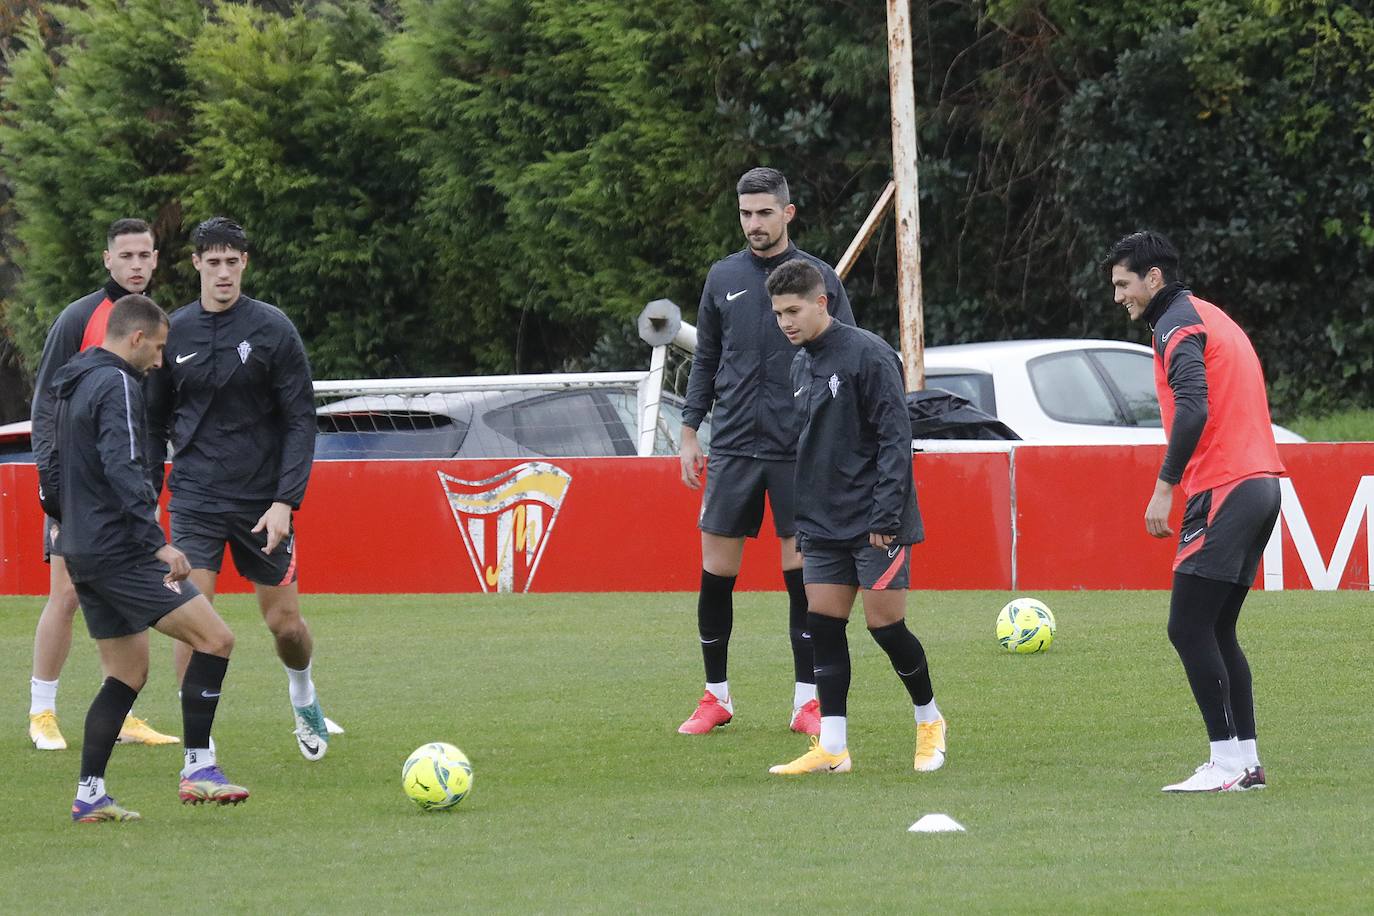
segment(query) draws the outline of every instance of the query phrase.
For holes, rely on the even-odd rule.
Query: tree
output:
[[[221,6],[218,19],[201,32],[190,51],[196,93],[184,200],[190,223],[220,213],[244,223],[253,246],[247,291],[281,306],[294,318],[308,346],[317,377],[348,377],[430,370],[413,359],[414,341],[427,337],[414,304],[426,268],[409,224],[414,184],[394,142],[371,117],[365,96],[368,77],[379,69],[385,23],[358,0],[340,0],[283,16],[247,7]],[[184,262],[190,251],[184,242],[178,253]]]
[[[48,326],[64,304],[98,286],[106,278],[100,258],[106,226],[116,218],[134,215],[148,218],[163,242],[181,234],[181,212],[176,191],[189,163],[181,146],[189,118],[189,79],[183,63],[184,51],[204,20],[196,0],[91,0],[82,7],[51,7],[48,12],[61,24],[71,44],[50,45],[33,20],[20,31],[21,50],[12,58],[12,73],[3,90],[3,118],[0,122],[0,164],[14,183],[18,248],[15,259],[22,276],[3,316],[21,350],[32,358],[40,349]],[[173,274],[164,259],[154,280],[163,299]]]
[[[1367,47],[1349,39],[1360,32],[1330,29],[1343,10],[1348,26],[1360,25],[1367,42],[1371,20],[1337,4],[1315,3],[1331,15],[1275,20],[1243,5],[1219,2],[1208,4],[1194,24],[1151,34],[1139,49],[1122,54],[1113,73],[1081,85],[1063,115],[1063,203],[1080,228],[1076,248],[1100,254],[1114,238],[1145,223],[1170,235],[1187,255],[1195,291],[1224,305],[1251,335],[1264,362],[1279,406],[1289,409],[1325,409],[1353,401],[1366,403],[1374,390],[1374,275],[1372,265],[1370,139],[1368,80],[1350,80],[1352,68],[1367,68]],[[1073,280],[1078,296],[1105,298],[1105,278],[1086,253]]]

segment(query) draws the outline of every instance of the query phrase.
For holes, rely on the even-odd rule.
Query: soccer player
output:
[[[797,260],[775,269],[767,284],[777,325],[791,343],[802,345],[790,367],[796,414],[801,418],[796,467],[796,528],[809,607],[808,621],[820,707],[820,733],[803,756],[769,770],[784,775],[849,772],[852,763],[847,744],[847,698],[851,676],[846,627],[856,595],[862,590],[864,614],[870,634],[886,654],[912,700],[916,725],[915,771],[937,771],[945,763],[946,723],[935,702],[925,650],[904,622],[912,546],[925,538],[913,479],[911,435],[900,362],[892,348],[878,336],[832,319],[823,275],[809,262]]]
[[[696,431],[714,403],[707,481],[699,519],[703,566],[698,604],[698,628],[705,669],[705,691],[694,712],[677,730],[684,734],[704,734],[731,721],[734,712],[727,671],[728,648],[733,624],[733,591],[740,568],[745,538],[759,535],[766,493],[781,546],[781,573],[789,595],[789,634],[795,668],[791,730],[816,735],[819,725],[811,649],[806,629],[807,605],[793,519],[796,430],[792,418],[788,369],[796,348],[776,329],[765,288],[767,277],[778,266],[798,259],[814,265],[823,274],[831,312],[850,325],[855,321],[842,283],[827,265],[793,245],[787,229],[796,212],[784,175],[768,167],[747,171],[737,182],[739,217],[748,247],[715,263],[708,273],[698,312],[697,339],[684,410],[680,455],[683,482],[697,490],[708,464]]]
[[[160,442],[170,441],[173,453],[169,484],[172,542],[189,557],[194,585],[212,602],[227,543],[238,571],[254,584],[259,606],[287,673],[298,747],[306,760],[318,760],[328,751],[329,731],[312,678],[313,638],[300,610],[297,581],[297,547],[291,516],[302,502],[311,468],[316,427],[311,373],[300,336],[287,316],[274,306],[243,295],[240,284],[249,259],[249,242],[242,227],[229,219],[214,216],[193,231],[193,264],[200,275],[201,297],[172,314],[166,361],[150,386],[150,423]]]
[[[184,582],[190,570],[185,555],[167,543],[156,516],[157,496],[149,466],[158,451],[150,450],[141,383],[146,371],[159,365],[167,337],[168,317],[150,298],[136,294],[120,297],[109,312],[103,342],[68,362],[54,377],[56,434],[38,463],[45,511],[60,522],[63,554],[91,635],[96,640],[105,678],[86,716],[79,782],[70,817],[77,823],[138,820],[139,814],[119,806],[105,789],[105,771],[121,725],[147,677],[149,626],[186,643],[193,652],[183,681],[182,704],[186,750],[178,794],[184,803],[237,803],[249,797],[246,788],[229,783],[218,766],[210,733],[233,643],[232,633],[191,583]]]
[[[1176,486],[1182,488],[1186,501],[1175,562],[1167,633],[1180,658],[1204,720],[1211,747],[1210,758],[1187,779],[1164,787],[1165,792],[1210,792],[1264,787],[1266,778],[1258,757],[1250,667],[1236,637],[1237,620],[1280,509],[1279,477],[1286,473],[1274,440],[1261,365],[1246,334],[1218,307],[1196,296],[1178,280],[1180,255],[1167,238],[1144,230],[1124,237],[1113,246],[1106,261],[1116,302],[1135,320],[1143,319],[1152,327],[1156,383],[1168,447],[1143,518],[1147,532],[1158,539],[1174,535],[1168,523]]]
[[[52,449],[55,437],[55,401],[50,387],[58,371],[77,353],[102,343],[113,302],[130,293],[142,293],[151,282],[158,255],[151,228],[144,220],[127,218],[114,221],[108,228],[103,260],[110,279],[103,287],[65,306],[48,332],[38,370],[31,410],[33,450],[40,463]],[[74,620],[78,606],[77,595],[58,544],[59,527],[55,520],[44,517],[44,558],[50,565],[50,592],[35,630],[28,737],[38,750],[62,750],[67,747],[56,716],[56,700],[60,675],[71,648]],[[179,738],[159,733],[130,712],[118,734],[119,743],[158,745],[177,743]]]

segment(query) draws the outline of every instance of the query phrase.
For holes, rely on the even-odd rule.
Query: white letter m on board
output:
[[[1263,578],[1265,590],[1282,590],[1284,586],[1282,530],[1286,526],[1313,590],[1334,590],[1338,588],[1352,553],[1360,522],[1363,517],[1369,555],[1366,568],[1374,573],[1374,476],[1362,476],[1357,487],[1333,551],[1330,564],[1325,563],[1295,489],[1290,479],[1280,477],[1281,495],[1281,511],[1263,555]],[[1374,591],[1374,581],[1366,585]]]

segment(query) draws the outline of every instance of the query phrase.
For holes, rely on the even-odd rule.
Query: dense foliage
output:
[[[88,0],[68,6],[25,0],[28,16],[0,21],[0,47],[10,48],[0,90],[0,291],[4,328],[31,359],[58,308],[100,280],[101,229],[115,215],[139,214],[155,220],[162,256],[155,294],[170,305],[196,296],[186,234],[214,212],[240,218],[256,242],[246,290],[283,306],[301,326],[320,377],[635,367],[645,360],[630,321],[646,300],[666,295],[693,311],[707,265],[742,243],[734,216],[733,179],[755,163],[778,166],[793,180],[799,244],[836,261],[891,173],[884,8],[861,0],[677,3],[666,0],[322,0],[244,4],[207,0]],[[1364,5],[1336,0],[1136,0],[1115,4],[1043,0],[942,0],[914,5],[921,158],[922,246],[928,343],[1041,335],[1142,336],[1111,302],[1099,258],[1112,239],[1147,224],[1180,241],[1194,288],[1226,307],[1251,331],[1269,370],[1279,412],[1369,403],[1374,394],[1371,186],[1374,140],[1374,18]],[[888,220],[848,280],[859,321],[895,339],[894,236]],[[7,256],[20,269],[5,283]]]

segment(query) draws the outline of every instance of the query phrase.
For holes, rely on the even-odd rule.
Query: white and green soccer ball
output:
[[[406,759],[402,773],[402,787],[408,797],[424,810],[445,810],[456,806],[470,792],[473,782],[473,767],[466,755],[454,745],[442,742],[431,742],[418,748]]]
[[[1035,653],[1048,649],[1054,638],[1056,625],[1054,615],[1047,606],[1035,598],[1019,597],[1007,603],[999,612],[996,622],[996,634],[999,645],[1006,651],[1021,654]]]

